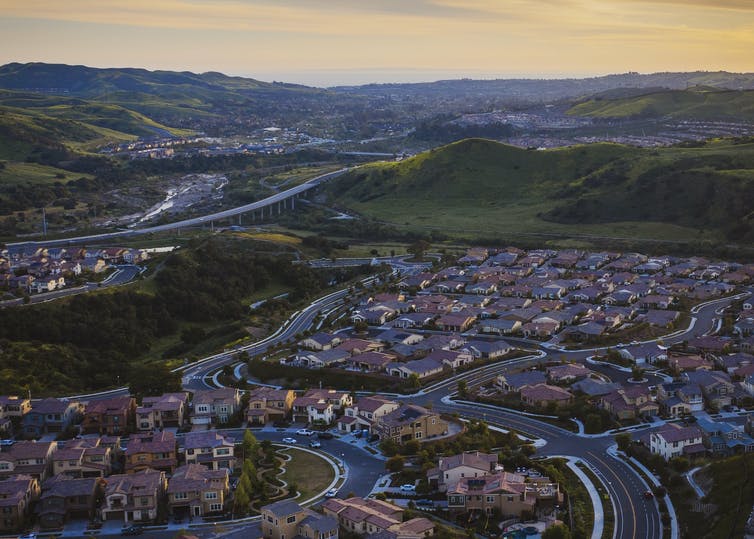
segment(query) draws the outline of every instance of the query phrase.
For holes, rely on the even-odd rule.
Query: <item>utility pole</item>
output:
[[[42,217],[43,237],[47,237],[47,230],[46,211],[44,207],[42,209]]]

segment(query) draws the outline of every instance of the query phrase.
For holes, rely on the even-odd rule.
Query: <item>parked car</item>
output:
[[[282,442],[288,444],[296,444],[297,442],[298,441],[294,438],[290,437],[286,437],[282,439]]]
[[[19,539],[37,539],[37,534],[33,532],[32,532],[22,535],[19,536]]]
[[[415,506],[419,509],[426,511],[435,511],[435,505],[433,501],[428,499],[420,499],[415,502]]]
[[[319,448],[321,447],[321,443],[320,442],[315,440],[310,442],[309,445],[312,448]]]
[[[650,490],[648,490],[644,492],[643,497],[646,499],[650,499],[654,498],[654,495],[652,491]]]
[[[335,488],[331,488],[326,492],[325,497],[330,498],[334,497],[338,494],[338,490]]]
[[[136,525],[132,525],[122,529],[121,535],[127,536],[136,535],[140,535],[144,532],[143,527]]]
[[[400,486],[400,490],[402,491],[409,492],[415,492],[416,488],[417,487],[413,484],[404,484]]]
[[[296,432],[297,435],[304,436],[310,436],[314,434],[314,432],[310,430],[304,428],[302,429],[298,429]]]

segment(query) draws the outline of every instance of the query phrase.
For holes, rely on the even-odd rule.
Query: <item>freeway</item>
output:
[[[255,202],[215,213],[166,224],[142,228],[125,230],[100,234],[49,240],[41,242],[20,242],[7,244],[8,247],[17,247],[26,246],[31,247],[40,246],[51,247],[109,241],[113,239],[167,231],[194,226],[204,225],[217,220],[221,220],[270,207],[296,197],[318,186],[322,183],[344,174],[351,169],[346,168],[321,175],[291,188]]]

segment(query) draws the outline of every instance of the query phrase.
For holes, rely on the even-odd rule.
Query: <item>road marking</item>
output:
[[[618,482],[625,493],[631,509],[633,529],[631,537],[636,538],[637,529],[636,531],[637,519],[636,510],[631,496],[625,484],[619,475],[615,473],[615,472],[609,464],[600,458],[592,451],[588,451],[587,454],[594,458],[597,461],[604,465],[605,467],[616,480]],[[613,502],[614,506],[618,500],[614,500]],[[622,519],[621,520],[621,526],[623,526]]]

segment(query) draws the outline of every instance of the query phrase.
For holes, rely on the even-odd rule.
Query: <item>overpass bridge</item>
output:
[[[57,247],[69,245],[105,242],[119,238],[126,238],[208,224],[245,214],[252,214],[252,219],[270,217],[286,209],[295,209],[295,200],[320,185],[347,172],[350,168],[344,168],[339,170],[315,177],[306,182],[258,201],[219,212],[166,224],[118,231],[100,234],[48,240],[8,243],[7,248],[42,247]]]

